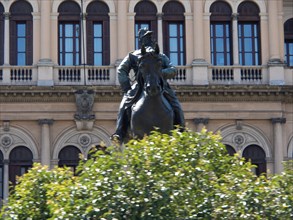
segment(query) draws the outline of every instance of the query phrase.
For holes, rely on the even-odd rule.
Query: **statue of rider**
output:
[[[137,62],[141,55],[141,50],[139,49],[129,53],[123,60],[120,64],[117,71],[118,75],[118,78],[122,91],[123,89],[124,95],[120,105],[117,119],[116,132],[112,135],[111,139],[117,139],[121,142],[123,142],[127,136],[129,125],[130,127],[130,119],[132,100],[138,89],[138,84],[134,83],[132,86],[129,74],[132,68],[136,77],[138,69]],[[169,59],[164,53],[160,53],[163,68],[162,71],[163,78],[166,82],[163,94],[170,104],[174,112],[174,126],[178,126],[181,128],[185,128],[185,121],[183,111],[174,91],[172,90],[170,86],[166,80],[172,78],[176,76],[176,68],[172,64]],[[144,45],[147,51],[154,50],[155,43],[152,38],[152,32],[145,28],[139,30],[138,35],[139,44]]]

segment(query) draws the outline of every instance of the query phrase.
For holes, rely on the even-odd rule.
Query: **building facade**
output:
[[[154,32],[153,36],[162,50],[177,67],[177,76],[169,81],[176,93],[183,107],[187,128],[198,132],[204,127],[213,132],[220,132],[230,154],[237,152],[254,163],[256,175],[263,172],[279,173],[283,170],[282,162],[293,158],[293,2],[289,0],[64,0],[0,0],[0,194],[1,198],[7,198],[9,191],[9,181],[14,183],[16,176],[22,175],[31,167],[33,162],[39,162],[50,167],[67,165],[74,168],[78,162],[78,156],[81,152],[86,158],[90,149],[101,144],[111,145],[110,136],[115,130],[117,113],[122,96],[116,73],[117,66],[128,53],[138,47],[137,30],[146,26]],[[91,107],[91,111],[80,116],[80,100],[84,97]]]

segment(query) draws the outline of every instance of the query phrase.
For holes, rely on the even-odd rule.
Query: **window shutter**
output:
[[[33,63],[33,24],[32,20],[28,20],[30,21],[27,21],[26,26],[26,34],[27,32],[26,41],[26,65],[32,65]]]

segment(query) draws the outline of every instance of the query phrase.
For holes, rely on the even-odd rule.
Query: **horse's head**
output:
[[[143,45],[141,49],[141,55],[142,55],[138,62],[138,74],[141,85],[144,89],[147,94],[148,95],[152,96],[160,94],[162,90],[162,61],[159,55],[160,51],[158,46],[157,43],[154,50],[147,50]]]

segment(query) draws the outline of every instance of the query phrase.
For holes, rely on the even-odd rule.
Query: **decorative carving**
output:
[[[78,139],[78,143],[83,147],[85,147],[89,146],[91,142],[91,138],[90,136],[86,134],[81,134],[83,135],[80,135]]]
[[[3,146],[6,151],[11,145],[12,145],[13,141],[12,137],[9,135],[3,135],[0,140],[1,145]]]
[[[75,92],[76,101],[77,111],[74,117],[77,120],[91,120],[95,119],[95,116],[92,111],[93,106],[94,102],[94,98],[95,94],[93,90],[79,90]]]
[[[245,141],[245,139],[243,135],[242,134],[238,134],[234,136],[233,141],[234,143],[238,145],[242,145]]]

